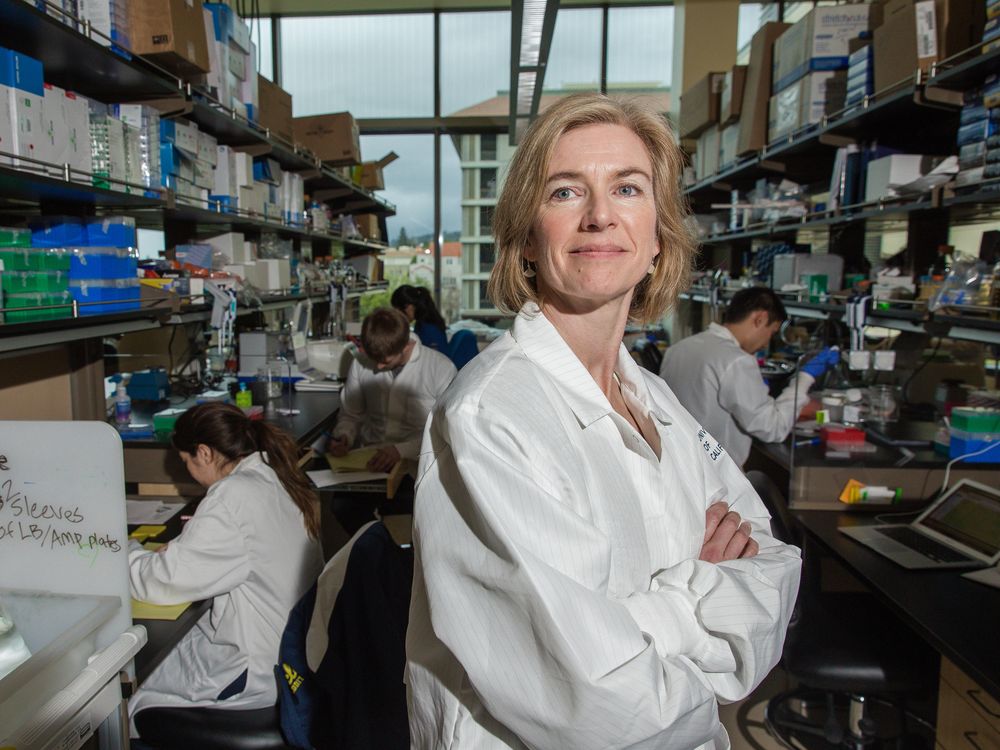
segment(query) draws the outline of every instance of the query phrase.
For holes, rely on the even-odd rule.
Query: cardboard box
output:
[[[883,7],[883,24],[874,30],[874,67],[876,92],[886,89],[913,75],[918,68],[927,73],[934,62],[951,56],[977,43],[981,38],[985,17],[984,3],[980,0],[888,0]]]
[[[183,0],[128,0],[128,5],[132,44],[132,51],[152,58],[155,62],[172,71],[185,75],[209,72],[210,66],[202,5]]]
[[[740,118],[740,130],[737,145],[737,156],[758,151],[767,144],[769,111],[769,102],[771,94],[772,60],[773,42],[791,26],[785,23],[771,22],[763,25],[753,36],[743,95]]]
[[[257,121],[260,126],[269,130],[272,134],[293,142],[292,96],[281,88],[267,79],[257,75],[259,103]]]
[[[897,193],[892,186],[906,184],[928,173],[941,160],[937,157],[916,154],[894,154],[870,161],[867,167],[867,177],[865,187],[865,202],[873,202],[886,197],[895,197]]]
[[[374,214],[357,214],[352,217],[356,228],[360,235],[366,239],[381,240],[381,231],[378,216]]]
[[[842,110],[846,88],[846,77],[842,71],[815,71],[808,74],[773,96],[770,101],[768,130],[770,143],[807,125],[820,123],[824,116]]]
[[[792,83],[812,71],[840,70],[847,67],[850,40],[869,28],[869,4],[865,3],[815,8],[785,32],[775,41],[773,55],[772,92],[777,92],[785,89]]]
[[[743,96],[745,85],[747,66],[737,65],[725,74],[720,97],[720,125],[725,126],[738,120],[741,112]]]
[[[385,189],[383,173],[383,169],[389,164],[398,159],[398,155],[394,152],[390,152],[379,161],[369,162],[365,162],[360,165],[360,180],[359,184],[364,188],[370,190],[380,190]]]
[[[709,176],[716,174],[719,170],[720,144],[720,132],[718,126],[712,125],[699,136],[696,151],[696,176],[699,181]]]
[[[352,115],[348,112],[297,118],[293,118],[293,130],[294,140],[312,151],[322,161],[335,165],[357,164],[361,162],[361,153],[358,127]]]
[[[720,98],[725,72],[711,72],[681,95],[679,134],[682,139],[693,138],[699,135],[709,127],[719,122]]]

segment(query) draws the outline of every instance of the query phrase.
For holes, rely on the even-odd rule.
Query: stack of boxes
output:
[[[1000,410],[974,407],[954,407],[950,417],[950,432],[949,457],[953,459],[982,451],[981,455],[969,456],[964,459],[967,463],[1000,463]]]
[[[769,110],[769,139],[773,141],[807,126],[819,123],[825,116],[843,108],[846,85],[846,74],[838,72],[848,69],[850,40],[869,29],[869,7],[868,3],[815,8],[781,35],[774,44],[773,55],[772,95]]]
[[[243,20],[226,4],[212,2],[204,4],[204,13],[211,15],[211,34],[208,38],[210,67],[208,74],[208,85],[215,91],[217,99],[225,106],[252,121],[256,121],[256,109],[258,105],[258,90],[255,46],[250,40],[250,30]],[[203,25],[209,29],[208,18]]]
[[[6,323],[13,323],[67,317],[71,314],[70,297],[68,292],[70,259],[68,252],[60,247],[33,246],[31,230],[0,227],[0,303],[8,311],[0,318]],[[32,308],[51,305],[67,305],[52,309],[19,311],[18,308]]]
[[[32,244],[36,247],[46,248],[50,254],[61,249],[65,255],[59,259],[66,266],[69,295],[80,304],[79,315],[93,315],[139,308],[139,284],[137,276],[137,259],[135,225],[134,220],[126,217],[107,217],[84,223],[76,217],[41,217],[32,222]]]
[[[959,172],[955,182],[960,186],[977,185],[985,180],[993,180],[1000,176],[1000,107],[1000,79],[992,75],[981,88],[966,92],[964,105],[960,114],[960,125],[956,139],[959,152]]]
[[[106,46],[110,46],[118,52],[127,55],[126,50],[132,49],[132,38],[130,30],[129,10],[125,0],[77,0],[78,15],[81,21],[90,23],[91,28],[100,33],[92,38]]]
[[[42,138],[43,130],[42,102],[44,95],[43,70],[41,62],[26,55],[0,47],[0,165],[14,166],[24,169],[37,169],[37,165],[15,158],[19,156],[42,161],[46,155]],[[13,156],[3,156],[4,152]]]
[[[1000,0],[987,0],[986,7],[986,21],[984,28],[982,39],[983,42],[982,51],[983,55],[996,49],[1000,48]]]
[[[92,152],[90,138],[90,114],[89,101],[85,98],[47,83],[45,83],[42,105],[42,141],[45,154],[42,160],[55,165],[70,165],[74,179],[84,176],[89,180],[92,169]]]
[[[860,45],[849,54],[845,101],[845,105],[849,107],[862,102],[867,96],[871,96],[874,92],[874,49],[871,43],[869,34],[865,31],[852,45]]]
[[[161,184],[160,149],[160,116],[158,110],[145,105],[135,104],[118,104],[109,106],[109,114],[123,122],[126,174],[128,184],[141,186],[148,191],[158,189]]]

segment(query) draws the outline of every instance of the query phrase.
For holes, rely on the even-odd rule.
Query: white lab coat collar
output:
[[[422,352],[423,346],[416,334],[410,331],[409,338],[414,344],[409,360],[403,365],[402,370],[412,362],[417,361],[420,357]],[[375,363],[363,350],[359,349],[355,354],[355,359],[365,368],[374,372],[382,372],[375,369]]]
[[[601,418],[613,412],[610,402],[581,362],[549,320],[541,312],[537,304],[529,301],[524,304],[514,321],[510,334],[529,358],[564,386],[560,391],[582,426],[586,428]],[[630,390],[654,419],[665,425],[670,423],[666,413],[654,404],[641,371],[622,344],[619,349],[616,371],[622,384]]]
[[[732,332],[728,327],[713,322],[709,325],[708,332],[733,343],[738,348],[742,350],[741,345]]]

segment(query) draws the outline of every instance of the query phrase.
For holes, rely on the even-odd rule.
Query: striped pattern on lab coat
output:
[[[661,437],[660,461],[643,438],[618,414],[549,321],[530,303],[520,313],[510,331],[464,368],[432,412],[422,445],[415,514],[416,566],[407,641],[407,675],[412,745],[421,748],[727,748],[730,743],[718,719],[717,703],[744,698],[778,661],[798,582],[799,552],[769,536],[768,514],[737,466],[680,405],[662,380],[639,369],[622,346],[616,368],[631,410],[650,415]],[[713,564],[698,561],[708,505],[722,498],[751,523],[762,553],[752,559]]]

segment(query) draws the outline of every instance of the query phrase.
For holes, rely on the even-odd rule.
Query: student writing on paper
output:
[[[422,345],[417,336],[410,333],[408,320],[400,311],[390,308],[380,308],[368,315],[362,323],[361,341],[365,356],[352,362],[341,396],[341,408],[327,450],[335,456],[343,456],[354,446],[381,445],[366,467],[373,471],[389,471],[403,458],[416,459],[427,415],[456,374],[456,368],[445,356]]]
[[[135,736],[137,715],[144,709],[158,706],[251,709],[274,705],[277,695],[273,669],[288,613],[322,570],[318,500],[296,465],[296,446],[289,436],[266,422],[249,420],[239,408],[218,401],[195,406],[178,419],[172,440],[193,479],[209,490],[179,536],[158,552],[149,552],[133,541],[128,552],[131,595],[138,600],[163,605],[212,598],[212,608],[140,686],[128,705]]]

